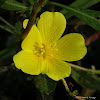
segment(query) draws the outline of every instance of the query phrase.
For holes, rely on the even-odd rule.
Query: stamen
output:
[[[54,52],[58,50],[55,48],[56,44],[55,45],[51,45],[39,44],[36,42],[34,45],[35,48],[34,53],[36,55],[39,57],[43,57],[43,59],[45,59],[47,55],[48,56],[54,57]]]

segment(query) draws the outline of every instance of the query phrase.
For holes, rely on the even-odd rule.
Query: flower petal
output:
[[[41,71],[41,64],[42,66],[41,61],[38,57],[37,59],[37,56],[34,55],[33,52],[28,52],[23,50],[19,52],[15,55],[14,54],[13,60],[15,64],[16,67],[20,69],[24,72],[28,74],[35,75],[39,75]]]
[[[30,31],[26,37],[23,41],[21,47],[22,45],[22,49],[27,50],[34,50],[34,45],[37,43],[41,43],[41,38],[40,33],[37,27],[35,26],[37,25],[33,25]]]
[[[69,76],[71,73],[71,69],[70,65],[65,62],[52,57],[47,60],[44,60],[44,61],[42,65],[42,70],[41,70],[43,74],[47,74],[50,78],[56,81],[57,81],[63,78],[68,77],[69,77]]]
[[[43,41],[47,43],[51,43],[54,42],[60,38],[64,31],[66,27],[66,19],[65,18],[61,13],[57,12],[51,12],[45,11],[47,12],[42,13],[40,17],[40,21],[39,19],[38,24],[37,26],[39,30],[42,35]]]
[[[23,28],[25,29],[28,23],[29,19],[25,19],[23,22]]]
[[[67,61],[76,61],[81,59],[86,55],[87,51],[86,47],[85,46],[85,41],[82,35],[77,33],[72,33],[68,34],[63,37],[59,40],[58,40],[56,48],[59,50],[57,51],[55,56],[56,56],[61,59]]]

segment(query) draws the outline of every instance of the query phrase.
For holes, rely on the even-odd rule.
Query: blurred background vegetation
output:
[[[44,99],[45,100],[72,100],[76,99],[68,95],[68,93],[65,89],[61,81],[55,82],[50,79],[46,76],[40,75],[39,77],[26,74],[16,68],[15,67],[13,61],[13,55],[17,53],[20,49],[20,38],[23,31],[22,24],[23,20],[26,18],[30,18],[30,15],[35,3],[38,3],[39,0],[0,0],[0,100],[42,100],[43,97]],[[88,50],[87,54],[82,60],[72,63],[87,68],[94,70],[100,70],[100,37],[100,0],[46,0],[46,1],[42,6],[37,15],[37,21],[38,19],[40,14],[45,11],[56,11],[60,12],[65,15],[67,22],[67,27],[63,35],[70,33],[79,33],[83,35],[86,41],[85,43],[86,43]],[[78,69],[72,67],[72,73],[70,77],[66,78],[66,81],[71,91],[78,95],[86,97],[96,97],[96,100],[100,100],[100,75],[89,71],[85,71]]]

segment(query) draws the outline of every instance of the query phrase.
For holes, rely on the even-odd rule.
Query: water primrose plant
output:
[[[68,62],[75,61],[82,59],[86,54],[87,50],[85,44],[84,39],[82,35],[78,33],[71,33],[61,37],[66,27],[66,20],[64,16],[59,12],[51,12],[45,11],[47,12],[42,13],[38,22],[36,26],[36,24],[34,24],[26,37],[21,44],[22,50],[15,55],[14,54],[13,60],[15,64],[16,67],[26,73],[32,75],[39,75],[40,73],[45,74],[52,79],[56,81],[57,81],[66,77],[69,77],[71,73],[71,66],[66,62],[64,61],[70,61]],[[23,23],[23,27],[26,28],[28,20],[26,18]]]

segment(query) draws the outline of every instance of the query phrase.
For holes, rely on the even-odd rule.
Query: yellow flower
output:
[[[82,59],[85,55],[87,51],[87,49],[86,49],[83,36],[78,33],[71,33],[66,35],[61,38],[60,38],[62,35],[66,27],[66,20],[64,16],[61,13],[57,12],[51,12],[45,11],[47,12],[42,13],[38,22],[37,26],[35,25],[33,25],[29,33],[25,39],[23,41],[21,45],[22,49],[22,50],[15,55],[14,54],[13,60],[17,68],[28,74],[35,75],[39,75],[40,73],[48,75],[48,77],[52,78],[52,79],[57,81],[63,78],[68,77],[71,73],[71,66],[67,63],[64,61],[76,61]],[[25,20],[23,24],[24,28],[25,28],[27,24],[27,20]]]

